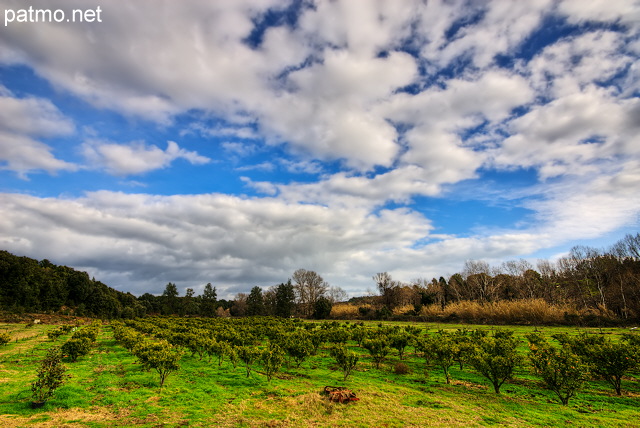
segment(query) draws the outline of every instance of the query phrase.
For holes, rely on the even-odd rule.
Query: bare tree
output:
[[[640,260],[640,232],[635,235],[628,234],[614,245],[610,252],[620,259],[628,258],[635,261]]]
[[[333,304],[346,301],[348,297],[348,294],[341,288],[337,286],[332,286],[328,288],[327,296],[328,298],[331,302]]]
[[[313,313],[314,307],[319,298],[324,296],[330,286],[318,273],[304,269],[298,269],[293,273],[292,278],[295,283],[294,286],[296,292],[296,296],[301,309],[304,316],[311,316]]]
[[[248,305],[247,304],[248,295],[245,293],[238,293],[235,297],[233,304],[230,309],[231,315],[236,316],[245,316],[246,314]]]
[[[492,274],[491,268],[487,262],[480,260],[466,260],[462,274],[465,279],[469,287],[473,297],[481,301],[493,301],[497,296],[497,287]]]
[[[539,297],[540,280],[536,280],[536,275],[534,275],[533,266],[527,261],[523,259],[512,260],[502,263],[502,268],[510,278],[509,289],[513,291],[516,297],[533,299],[534,298]]]
[[[386,272],[381,272],[383,273],[378,273],[372,277],[375,282],[381,297],[382,297],[382,302],[384,306],[390,309],[396,305],[396,296],[395,296],[398,285],[397,281],[393,281],[390,274]]]

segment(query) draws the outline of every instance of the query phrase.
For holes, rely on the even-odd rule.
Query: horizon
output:
[[[209,4],[191,0],[160,5],[150,0],[124,5],[72,0],[20,2],[0,0],[5,17],[0,39],[0,248],[12,253],[79,269],[113,288],[136,295],[161,293],[167,283],[176,283],[181,296],[190,287],[199,295],[208,282],[217,288],[219,298],[231,299],[237,293],[286,282],[297,268],[312,270],[353,297],[376,291],[372,276],[383,271],[402,283],[460,273],[466,260],[483,260],[495,267],[508,260],[556,260],[578,244],[605,249],[640,226],[640,4],[621,0],[582,2],[578,0],[521,2],[419,2],[247,0]],[[29,6],[74,17],[71,21],[34,22],[17,11]]]

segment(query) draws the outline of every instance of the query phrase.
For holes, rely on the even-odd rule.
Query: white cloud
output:
[[[272,171],[275,169],[275,165],[273,163],[266,161],[268,162],[263,162],[259,164],[251,165],[244,165],[236,168],[237,171],[249,171],[253,170],[264,171]]]
[[[636,62],[633,53],[627,53],[624,44],[624,39],[621,34],[610,31],[594,31],[576,37],[565,39],[547,47],[527,64],[526,71],[531,74],[531,82],[543,95],[557,97],[574,93],[595,82],[606,82],[617,74],[622,73]]]
[[[0,169],[5,169],[17,172],[20,177],[26,179],[28,174],[38,170],[42,170],[52,173],[63,170],[72,171],[77,169],[76,165],[56,158],[51,152],[50,147],[34,139],[25,136],[8,133],[0,132]],[[3,166],[2,162],[7,162]]]
[[[519,166],[539,168],[541,177],[545,178],[571,174],[596,173],[602,171],[598,164],[616,162],[622,156],[639,156],[639,147],[637,113],[640,107],[637,99],[618,100],[607,90],[589,85],[583,92],[572,93],[542,106],[537,106],[525,115],[513,121],[510,126],[512,136],[508,137],[496,152],[495,160],[498,165],[509,167]]]
[[[539,26],[542,16],[552,8],[552,0],[534,0],[536,1],[512,2],[498,1],[477,3],[455,2],[444,7],[450,10],[444,14],[446,24],[435,25],[438,31],[435,35],[429,26],[425,26],[426,37],[431,42],[424,45],[422,55],[430,62],[436,63],[443,68],[449,65],[454,61],[468,56],[476,67],[485,68],[493,65],[496,54],[507,54],[514,49],[535,29]],[[462,25],[451,41],[445,38],[444,34],[456,20]],[[442,19],[443,14],[432,16],[423,16],[423,20],[430,23],[432,19]],[[475,13],[480,16],[479,22],[475,23],[468,22]]]
[[[77,169],[76,165],[57,158],[52,154],[53,148],[35,138],[42,138],[72,135],[75,129],[73,122],[62,114],[49,100],[34,97],[22,98],[15,98],[9,90],[0,84],[0,169],[5,169],[17,172],[20,177],[26,178],[28,173],[39,170],[43,170],[52,173],[63,170],[71,171]]]
[[[174,160],[182,158],[196,165],[206,164],[211,160],[194,152],[181,149],[174,141],[168,141],[167,149],[163,150],[154,145],[149,146],[142,142],[133,142],[129,144],[120,144],[95,141],[88,141],[83,146],[83,152],[92,167],[105,169],[108,173],[120,176],[145,173],[149,171],[168,167]]]
[[[565,15],[570,22],[575,23],[581,23],[585,21],[610,22],[614,22],[619,21],[626,25],[632,25],[637,27],[640,20],[640,2],[637,0],[592,0],[588,2],[577,0],[563,0],[559,5],[558,11]]]
[[[312,161],[293,161],[286,159],[279,159],[279,163],[290,173],[297,174],[301,173],[312,174],[317,174],[322,173],[323,169],[322,165],[318,162]]]
[[[257,149],[256,144],[249,144],[237,142],[227,141],[222,143],[221,142],[221,146],[226,152],[241,156],[247,156],[253,154]]]
[[[329,272],[335,263],[342,263],[345,269],[350,269],[349,258],[362,252],[384,252],[392,248],[408,246],[427,235],[431,227],[425,217],[405,209],[383,210],[375,215],[360,209],[330,209],[321,206],[304,204],[289,204],[272,198],[250,199],[219,195],[177,196],[130,195],[108,192],[97,192],[78,199],[43,199],[22,195],[0,194],[0,245],[10,251],[51,258],[59,263],[88,267],[93,272],[99,270],[107,283],[124,271],[129,275],[126,283],[110,283],[114,286],[123,287],[138,284],[134,292],[142,292],[161,288],[168,281],[182,282],[181,286],[210,281],[230,285],[259,283],[267,285],[285,280],[296,269],[302,266],[322,272]]]
[[[260,112],[262,130],[274,142],[286,141],[291,147],[321,159],[345,159],[348,165],[357,169],[368,169],[376,165],[390,166],[398,153],[397,136],[395,129],[375,109],[376,104],[389,99],[396,89],[410,84],[416,76],[416,65],[412,57],[403,53],[394,53],[385,58],[357,57],[342,51],[325,50],[323,54],[323,62],[290,74],[287,80],[292,88],[268,104],[268,108]]]
[[[637,192],[637,186],[640,182],[637,161],[626,162],[621,170],[611,172],[609,176],[595,176],[591,178],[582,177],[549,186],[543,191],[544,199],[530,201],[526,205],[537,212],[538,231],[552,237],[554,242],[568,241],[579,237],[583,239],[596,238],[616,230],[636,224],[640,210],[640,198]]]
[[[348,50],[357,56],[368,57],[374,57],[380,52],[395,46],[403,39],[410,35],[411,25],[406,25],[413,20],[420,6],[420,1],[406,1],[393,3],[381,1],[353,0],[342,0],[338,1],[318,1],[313,9],[308,9],[300,19],[300,29],[303,34],[322,46],[330,46]]]

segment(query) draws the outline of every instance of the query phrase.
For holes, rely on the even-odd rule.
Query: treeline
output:
[[[202,295],[196,296],[193,288],[187,288],[184,296],[180,296],[175,283],[168,283],[163,293],[158,296],[146,293],[138,298],[148,314],[215,317],[273,316],[283,318],[295,317],[322,319],[329,317],[334,303],[346,299],[348,294],[338,287],[332,287],[316,272],[298,268],[287,282],[264,289],[258,286],[253,287],[249,293],[238,293],[233,300],[217,300],[217,289],[209,283],[205,287]]]
[[[145,315],[145,308],[133,294],[118,291],[90,277],[87,273],[65,266],[58,266],[46,260],[39,261],[26,257],[16,256],[6,251],[0,251],[0,309],[16,313],[57,313],[104,318],[131,318]]]
[[[376,307],[375,316],[388,316],[402,308],[417,315],[436,305],[443,309],[462,302],[473,302],[484,304],[524,300],[533,301],[543,300],[550,305],[569,305],[577,311],[588,311],[604,318],[638,322],[640,318],[640,234],[626,236],[608,249],[604,250],[583,246],[573,247],[568,255],[554,262],[539,260],[535,268],[526,260],[508,261],[494,268],[484,261],[467,261],[462,271],[449,277],[429,280],[419,279],[410,284],[394,281],[387,272],[376,274],[373,278],[381,296],[366,299],[352,299],[361,305],[361,314],[366,315]]]
[[[282,317],[360,319],[382,319],[394,317],[421,317],[425,320],[477,321],[490,322],[497,312],[503,312],[503,322],[512,322],[522,318],[522,322],[558,322],[558,312],[562,311],[565,323],[574,324],[580,321],[577,317],[587,316],[601,320],[632,323],[640,321],[640,233],[626,236],[611,247],[603,250],[582,246],[574,247],[568,255],[555,261],[540,260],[535,267],[527,260],[507,261],[496,267],[482,261],[468,260],[461,271],[446,278],[420,279],[407,283],[396,281],[386,271],[372,276],[380,295],[351,298],[346,305],[347,294],[340,287],[330,286],[318,273],[302,269],[296,270],[289,281],[268,288],[254,287],[250,293],[238,293],[233,300],[217,300],[217,289],[208,283],[200,296],[189,287],[181,297],[175,284],[169,282],[160,296],[146,293],[137,298],[131,294],[117,291],[81,272],[65,266],[57,266],[46,260],[40,261],[0,251],[0,309],[16,312],[52,312],[108,318],[132,318],[150,314],[216,317],[268,315]],[[535,315],[519,316],[534,304],[540,308]]]

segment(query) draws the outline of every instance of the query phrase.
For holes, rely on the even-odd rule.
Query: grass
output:
[[[559,404],[552,393],[540,387],[538,379],[525,368],[519,370],[513,381],[504,385],[500,395],[495,394],[484,379],[467,367],[451,369],[452,384],[446,385],[441,370],[426,367],[423,359],[410,347],[404,360],[408,367],[408,374],[395,374],[393,368],[399,360],[395,351],[376,371],[367,352],[350,342],[350,348],[361,355],[359,365],[346,382],[342,382],[342,372],[334,365],[325,347],[317,355],[304,362],[300,368],[286,367],[269,384],[265,376],[255,371],[247,378],[241,365],[235,368],[226,360],[219,369],[217,363],[184,354],[179,371],[169,376],[161,391],[156,373],[143,371],[130,353],[115,342],[109,326],[104,326],[91,353],[74,363],[66,362],[70,377],[42,409],[30,409],[30,384],[34,379],[38,363],[50,346],[62,344],[69,336],[62,336],[56,343],[47,339],[46,332],[56,326],[47,325],[0,324],[0,331],[7,329],[15,340],[0,349],[0,426],[5,427],[208,427],[339,427],[512,426],[596,426],[635,427],[640,415],[640,385],[638,373],[624,380],[624,395],[619,397],[602,381],[591,381],[567,407]],[[325,385],[344,386],[356,392],[360,400],[349,404],[330,403],[319,393]],[[544,327],[536,329],[546,336],[561,332],[573,334],[583,331],[619,338],[624,329],[580,329],[568,327]],[[438,329],[475,328],[492,329],[492,327],[444,324],[414,324],[434,331]],[[519,338],[535,327],[511,327]],[[376,329],[378,321],[366,324]],[[524,340],[520,350],[527,351]]]
[[[416,315],[414,305],[406,305],[394,308],[392,314],[397,317],[412,313],[412,316],[424,321],[453,321],[457,320],[469,323],[484,323],[489,321],[493,324],[553,325],[564,324],[571,325],[589,320],[592,325],[599,325],[603,322],[611,323],[617,321],[616,315],[605,310],[579,310],[570,304],[553,304],[541,299],[520,299],[518,300],[502,300],[494,302],[462,301],[448,303],[444,308],[439,304],[432,304],[421,307],[420,312]],[[338,303],[332,307],[331,317],[336,319],[349,320],[362,318],[359,307],[366,308],[372,315],[375,311],[371,305],[367,304]]]

